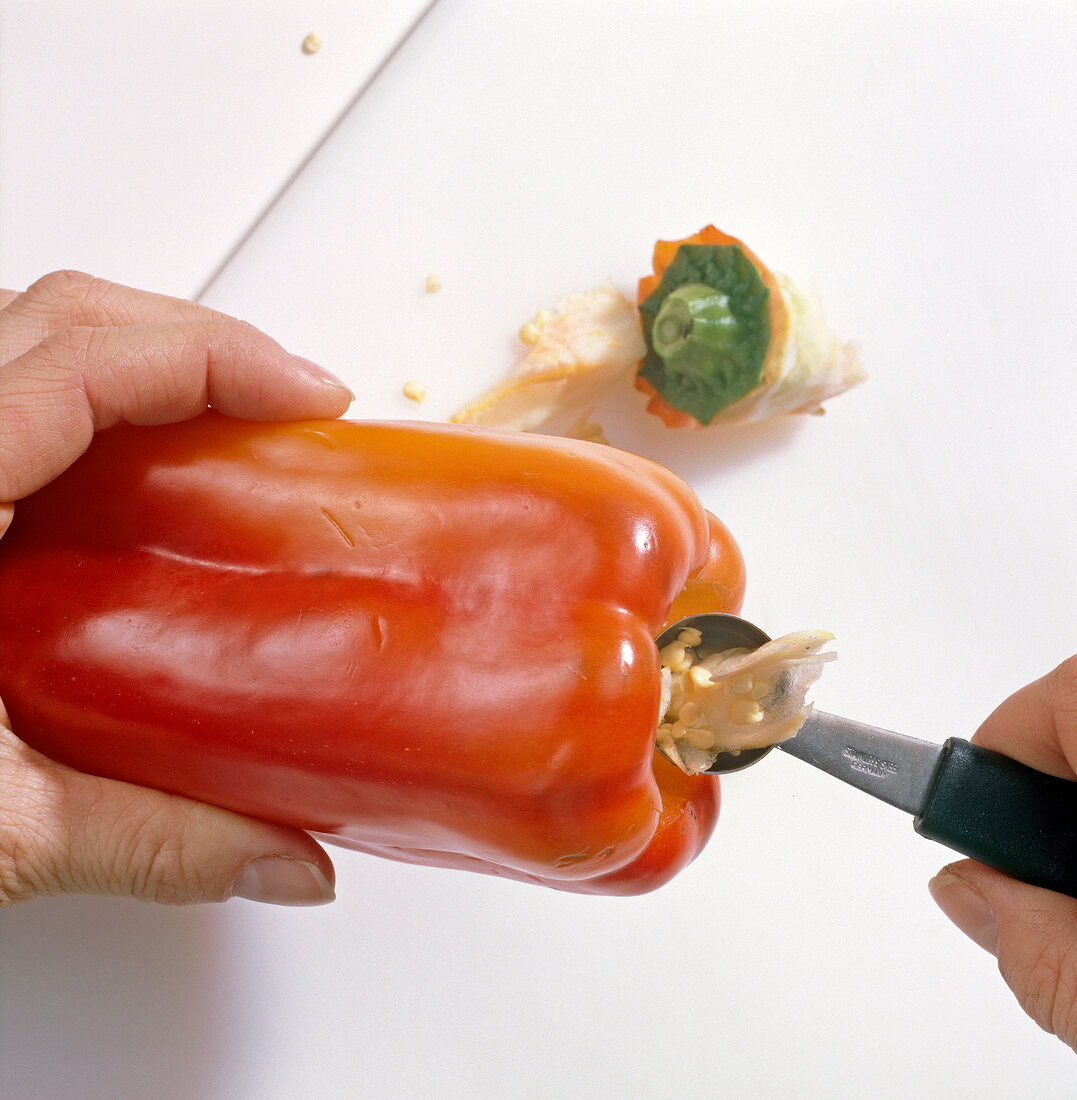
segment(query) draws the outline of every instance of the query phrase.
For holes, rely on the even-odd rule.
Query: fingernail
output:
[[[331,884],[316,866],[304,861],[278,856],[267,856],[253,859],[242,868],[233,885],[233,896],[264,903],[297,906],[320,905],[334,900],[335,893]]]
[[[333,374],[320,365],[310,360],[300,356],[293,356],[293,358],[311,378],[321,383],[337,389],[347,394],[353,401],[355,395],[346,384]]]
[[[945,869],[929,882],[929,890],[935,902],[952,923],[977,944],[993,955],[997,953],[998,925],[994,911],[985,897],[966,882]]]

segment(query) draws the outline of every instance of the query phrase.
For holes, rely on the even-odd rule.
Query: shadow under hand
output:
[[[223,946],[223,907],[168,908],[121,899],[74,897],[37,900],[3,913],[0,919],[0,1063],[4,1095],[42,1100],[150,1095],[161,1100],[215,1095],[228,1061],[243,1045],[243,1022]]]

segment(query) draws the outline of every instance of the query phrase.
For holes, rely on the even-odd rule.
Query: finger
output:
[[[0,310],[4,309],[6,306],[19,297],[19,292],[4,289],[0,289]]]
[[[0,371],[0,501],[14,501],[52,480],[87,448],[94,431],[124,420],[136,424],[173,422],[196,415],[210,405],[227,415],[258,420],[339,417],[352,399],[346,388],[315,365],[290,355],[260,331],[228,317],[157,325],[133,325],[116,328],[73,328],[50,337]]]
[[[1010,757],[1049,774],[1069,779],[1077,779],[1077,655],[1063,662],[1050,673],[1016,692],[999,706],[981,726],[972,739],[976,743]]]
[[[205,307],[182,299],[144,292],[76,271],[56,271],[42,277],[20,294],[14,294],[6,301],[0,301],[0,363],[15,358],[50,336],[72,326],[110,327],[145,323],[205,319],[223,316]]]
[[[175,796],[78,773],[45,759],[4,729],[0,731],[0,787],[4,792],[3,815],[0,819],[0,906],[16,904],[34,897],[70,893],[109,894],[171,904],[222,901],[234,897],[285,905],[321,904],[333,899],[334,872],[328,856],[307,833],[254,820]]]
[[[930,884],[932,895],[948,917],[972,939],[997,957],[1000,972],[1029,1016],[1041,1026],[1077,1049],[1077,900],[1053,892],[1025,885],[970,859],[947,866]]]

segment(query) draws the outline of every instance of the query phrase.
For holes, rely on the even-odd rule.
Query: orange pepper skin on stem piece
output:
[[[264,819],[300,827],[345,846],[408,862],[470,869],[582,893],[633,894],[656,888],[693,860],[711,835],[719,808],[716,776],[686,777],[654,752],[660,672],[654,637],[676,608],[737,611],[743,594],[743,562],[731,536],[675,475],[645,460],[598,444],[447,425],[330,421],[254,425],[209,413],[195,420],[161,427],[118,426],[98,434],[87,453],[59,479],[17,504],[12,526],[0,545],[0,691],[16,733],[39,751],[81,770],[174,792]]]

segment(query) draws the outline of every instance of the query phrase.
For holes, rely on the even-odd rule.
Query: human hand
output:
[[[999,970],[1027,1013],[1043,1028],[1077,1050],[1077,900],[1019,882],[972,860],[963,860],[945,867],[929,884],[932,895],[945,914],[974,941],[998,958]],[[1049,774],[1077,780],[1077,655],[1042,678],[1016,692],[991,714],[974,736],[972,741]]]
[[[193,303],[134,290],[72,271],[47,275],[23,293],[0,291],[0,537],[8,529],[17,501],[52,480],[86,450],[94,431],[121,421],[147,425],[188,419],[211,405],[227,415],[260,420],[337,417],[347,409],[352,397],[344,385],[311,362],[294,356],[249,325]],[[0,702],[0,907],[38,896],[78,892],[120,895],[175,904],[223,900],[235,896],[281,904],[319,904],[333,899],[333,867],[327,855],[309,835],[152,790],[81,774],[48,760],[17,739]]]

